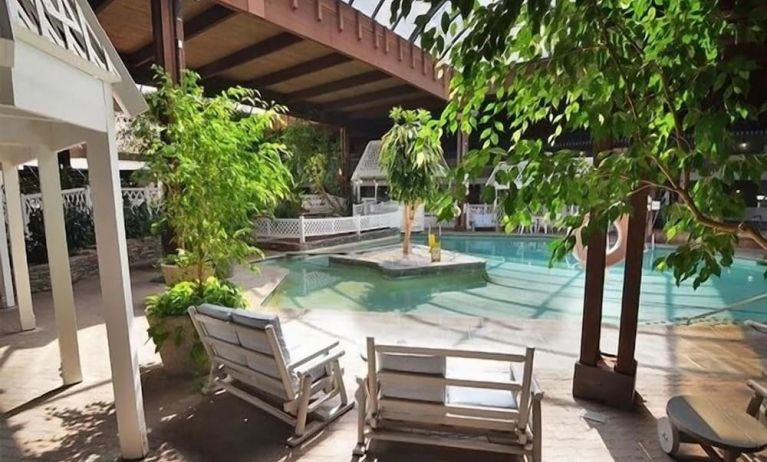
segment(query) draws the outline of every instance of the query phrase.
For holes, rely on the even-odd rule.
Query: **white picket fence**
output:
[[[157,210],[161,202],[162,193],[160,188],[148,188],[122,188],[122,196],[125,204],[131,208],[135,208],[145,204],[149,204],[149,211],[152,213]],[[62,197],[65,209],[75,209],[86,212],[92,213],[92,205],[90,188],[87,187],[83,188],[75,188],[62,191]],[[21,195],[23,217],[24,221],[25,231],[29,232],[28,227],[32,214],[43,208],[43,201],[41,192],[33,194],[25,194]],[[5,207],[5,197],[3,193],[3,207]]]
[[[354,215],[349,217],[337,217],[307,218],[303,216],[296,218],[279,219],[261,218],[255,220],[254,233],[257,238],[274,240],[281,239],[298,239],[300,243],[305,243],[307,238],[322,236],[329,236],[354,233],[358,235],[366,231],[391,228],[401,228],[402,212],[398,203],[374,204],[364,208],[354,205]]]
[[[464,210],[469,228],[473,230],[480,228],[497,228],[501,226],[501,210],[497,208],[492,204],[465,204]],[[515,230],[521,234],[548,234],[558,231],[550,219],[546,216],[533,217],[532,223],[528,226],[523,226]]]

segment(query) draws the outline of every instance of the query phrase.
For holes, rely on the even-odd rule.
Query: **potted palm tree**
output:
[[[390,197],[404,204],[403,228],[404,236],[402,246],[403,256],[407,257],[411,252],[411,234],[416,208],[425,202],[435,194],[440,178],[444,176],[445,166],[441,144],[442,129],[427,110],[404,110],[396,106],[389,112],[394,126],[383,136],[380,159],[388,180]]]
[[[284,146],[271,140],[270,131],[282,109],[268,106],[259,99],[257,93],[241,88],[234,88],[214,97],[204,95],[198,75],[188,70],[176,86],[164,73],[157,73],[158,91],[149,96],[150,111],[136,122],[137,133],[145,143],[143,149],[152,181],[164,185],[164,199],[161,225],[172,231],[172,242],[177,248],[172,261],[179,272],[170,276],[167,291],[148,297],[146,309],[150,335],[168,372],[177,374],[197,371],[204,363],[204,355],[186,311],[189,306],[210,303],[232,308],[246,307],[245,297],[241,289],[213,274],[213,267],[219,274],[259,253],[251,241],[253,217],[271,210],[289,193],[293,179],[282,161]],[[264,110],[242,113],[246,107],[260,107]]]

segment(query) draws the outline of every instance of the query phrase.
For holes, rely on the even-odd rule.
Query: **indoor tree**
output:
[[[233,283],[206,276],[206,268],[211,265],[219,270],[244,261],[259,250],[252,245],[253,217],[270,210],[289,193],[293,181],[283,161],[284,146],[271,140],[271,130],[282,109],[270,107],[261,101],[257,93],[241,88],[229,89],[218,95],[207,95],[199,82],[199,75],[186,71],[177,85],[159,70],[156,77],[157,90],[147,96],[150,111],[136,120],[134,128],[147,164],[147,176],[165,188],[160,223],[173,231],[172,242],[189,266],[194,267],[194,279],[176,283],[163,292],[147,298],[148,332],[161,356],[166,371],[178,373],[199,369],[205,364],[205,354],[186,313],[189,306],[210,303],[238,309],[247,305],[243,291]]]
[[[342,153],[337,129],[307,121],[301,121],[292,119],[280,130],[279,139],[286,147],[289,152],[286,162],[297,185],[301,187],[295,189],[290,201],[298,206],[293,208],[298,210],[302,201],[302,188],[307,188],[310,192],[324,197],[339,216],[346,212],[343,201],[338,199],[346,194],[345,181],[342,170]]]
[[[403,219],[404,225],[403,255],[409,255],[411,248],[411,232],[415,211],[418,205],[432,198],[438,187],[445,166],[441,144],[442,129],[438,122],[432,119],[431,114],[424,109],[406,110],[396,107],[389,112],[394,126],[382,137],[380,163],[386,174],[389,186],[389,194],[392,199],[403,203],[405,210]]]
[[[254,216],[273,210],[274,206],[289,193],[292,185],[291,175],[282,160],[285,145],[268,139],[275,122],[284,109],[266,105],[255,91],[237,87],[229,89],[216,96],[205,95],[197,74],[188,70],[176,86],[164,73],[158,72],[156,79],[157,91],[147,96],[150,112],[136,120],[136,127],[151,180],[164,186],[162,224],[172,229],[174,247],[182,250],[196,270],[197,280],[202,282],[206,264],[224,268],[242,261],[258,250],[250,243]]]
[[[767,156],[751,154],[745,141],[733,139],[733,129],[756,126],[763,119],[764,101],[749,91],[754,82],[763,82],[765,72],[752,57],[764,52],[767,6],[758,1],[678,0],[488,1],[447,0],[448,6],[436,21],[423,14],[415,21],[424,28],[423,43],[435,55],[445,57],[453,69],[449,104],[442,117],[449,130],[475,134],[481,144],[467,155],[456,172],[457,198],[465,194],[463,180],[503,161],[510,167],[499,175],[511,187],[499,196],[509,227],[530,221],[532,215],[546,211],[571,231],[586,223],[585,237],[630,211],[629,196],[643,190],[665,192],[673,199],[665,223],[666,237],[687,236],[684,243],[657,262],[658,267],[672,269],[678,282],[693,276],[696,286],[729,265],[739,239],[750,239],[767,253],[767,235],[744,220],[744,198],[738,194],[736,181],[760,181],[767,171]],[[561,134],[584,133],[594,141],[593,164],[582,153],[557,147]],[[573,231],[555,243],[553,258],[563,258],[576,243]],[[393,0],[392,11],[395,16],[410,14],[413,0]],[[562,212],[573,207],[580,211],[571,216]],[[446,215],[452,200],[444,199]]]

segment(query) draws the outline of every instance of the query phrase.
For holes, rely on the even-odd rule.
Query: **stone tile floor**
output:
[[[703,324],[692,326],[641,326],[638,342],[638,389],[646,401],[634,412],[616,411],[597,404],[574,400],[570,394],[573,365],[578,350],[580,319],[558,320],[482,319],[452,316],[416,316],[405,314],[352,313],[317,310],[281,312],[287,336],[331,335],[340,337],[347,351],[345,362],[347,385],[353,393],[354,376],[365,369],[360,355],[366,335],[375,335],[378,341],[511,351],[529,344],[537,347],[535,369],[546,396],[544,400],[544,461],[629,461],[670,460],[661,452],[655,437],[655,419],[663,414],[667,399],[677,393],[704,393],[744,409],[749,396],[745,380],[764,377],[767,336],[735,326]],[[80,344],[85,379],[82,383],[62,390],[58,376],[58,356],[50,294],[37,294],[34,299],[39,328],[32,332],[11,334],[15,327],[15,312],[0,312],[0,460],[87,461],[118,460],[118,448],[104,326],[99,313],[99,287],[96,279],[75,284]],[[146,340],[143,297],[161,289],[151,269],[132,271],[136,321],[134,334],[145,340],[140,351],[145,406],[151,451],[149,461],[180,461],[329,462],[350,461],[355,438],[356,411],[352,411],[304,447],[293,451],[283,444],[290,431],[284,424],[226,393],[207,398],[197,393],[199,381],[175,379],[164,375],[151,343]],[[504,459],[471,452],[394,444],[377,444],[364,460],[368,462],[436,462],[499,461]],[[614,327],[605,327],[602,349],[614,352],[618,334]],[[240,279],[252,286],[255,300],[264,292],[262,277]],[[706,460],[698,449],[688,447],[682,460]],[[280,275],[266,274],[267,284],[277,283]],[[750,460],[767,460],[766,454]]]

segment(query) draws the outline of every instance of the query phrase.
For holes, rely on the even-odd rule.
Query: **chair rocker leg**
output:
[[[218,383],[217,378],[217,374],[218,364],[212,363],[210,367],[208,378],[205,385],[202,387],[201,392],[204,395],[211,395],[222,388]]]
[[[355,394],[356,401],[358,406],[358,413],[357,422],[358,426],[357,443],[353,450],[353,455],[359,457],[363,456],[366,452],[365,428],[365,424],[367,408],[367,394],[365,388],[365,383],[361,382]]]
[[[303,434],[294,433],[287,441],[288,446],[295,447],[300,445],[313,436],[321,431],[354,407],[354,403],[347,403],[346,405],[342,405],[324,420],[316,420],[304,426]]]

